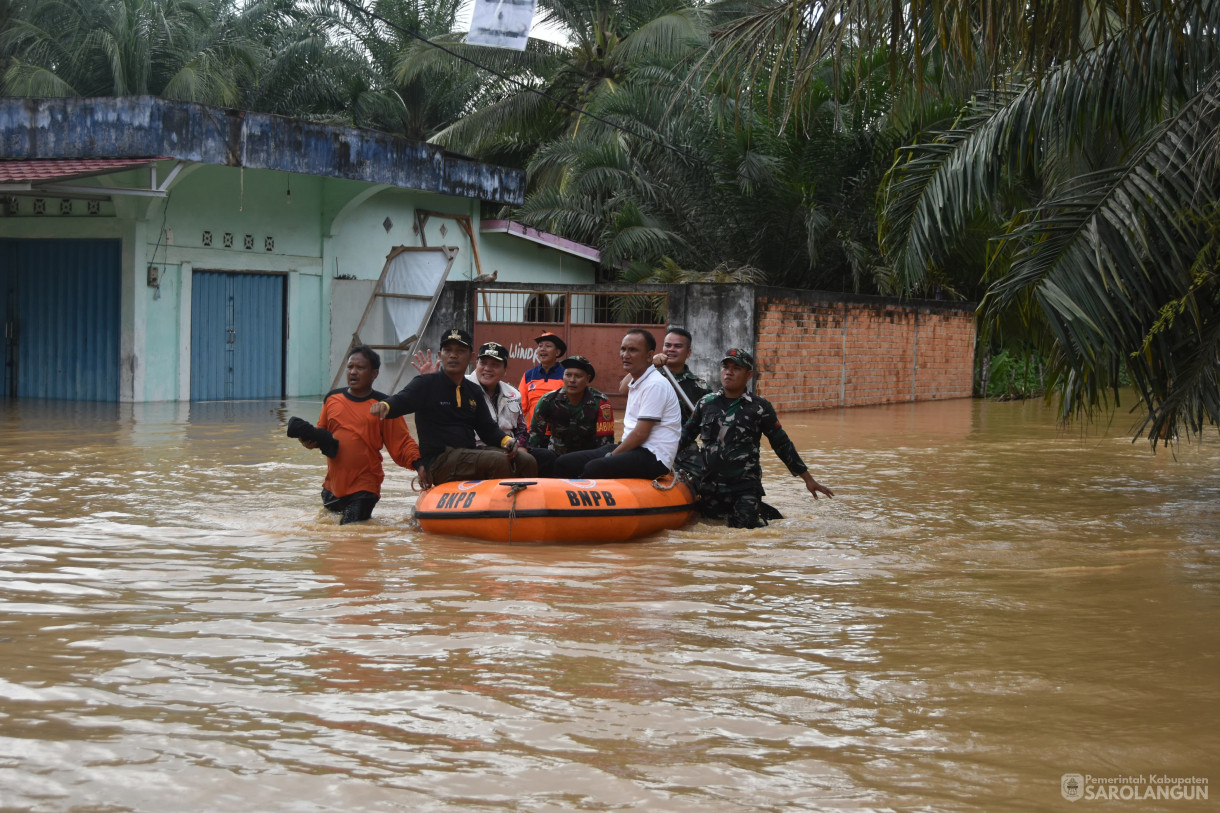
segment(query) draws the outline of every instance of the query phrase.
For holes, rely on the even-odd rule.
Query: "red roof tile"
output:
[[[24,160],[10,160],[0,161],[0,183],[10,183],[17,182],[34,183],[62,179],[104,174],[145,166],[163,158],[96,159]]]

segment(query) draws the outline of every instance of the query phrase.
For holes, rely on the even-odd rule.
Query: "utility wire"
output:
[[[698,163],[706,163],[703,159],[680,148],[648,135],[641,134],[568,102],[550,95],[517,79],[452,50],[392,21],[349,0],[338,0],[339,3],[355,13],[377,21],[399,32],[495,76],[527,92],[540,96],[558,106],[599,122],[611,128],[674,152],[683,157]]]

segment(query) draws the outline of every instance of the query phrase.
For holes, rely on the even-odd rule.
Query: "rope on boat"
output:
[[[530,486],[536,484],[536,481],[517,481],[515,482],[502,482],[502,485],[508,485],[510,488],[507,496],[511,498],[511,502],[509,513],[508,542],[511,543],[513,527],[515,523],[515,517],[516,503],[518,494]]]

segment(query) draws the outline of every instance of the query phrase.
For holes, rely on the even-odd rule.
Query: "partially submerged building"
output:
[[[483,224],[482,205],[522,203],[525,184],[523,171],[475,162],[432,145],[373,132],[148,97],[88,99],[0,99],[0,314],[4,319],[0,395],[64,399],[126,401],[200,400],[305,396],[327,391],[392,254],[402,249],[410,280],[380,299],[399,298],[416,326],[444,280],[467,280],[493,272],[498,280],[552,284],[596,282],[597,252],[505,221]],[[405,345],[413,330],[398,324],[376,328]]]

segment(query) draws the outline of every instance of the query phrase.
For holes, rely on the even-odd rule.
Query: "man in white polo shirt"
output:
[[[621,442],[616,445],[562,455],[554,463],[554,476],[567,479],[654,479],[667,473],[671,468],[677,451],[681,428],[681,413],[678,399],[671,385],[652,364],[652,356],[656,349],[656,338],[646,330],[635,328],[628,331],[622,342],[620,356],[624,370],[631,375],[623,426],[624,434]]]

